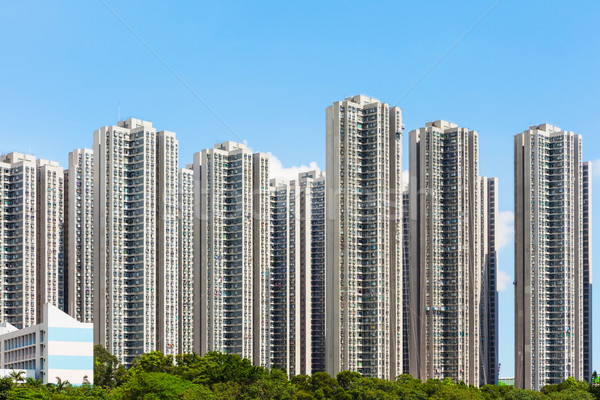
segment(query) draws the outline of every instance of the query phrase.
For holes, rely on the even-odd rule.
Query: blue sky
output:
[[[333,102],[355,94],[365,94],[402,107],[407,132],[431,120],[445,119],[480,132],[480,175],[499,177],[500,200],[506,243],[500,254],[500,267],[507,287],[500,294],[500,346],[501,376],[513,376],[513,253],[511,223],[513,203],[513,135],[533,125],[546,122],[583,135],[585,160],[597,160],[595,172],[600,177],[600,140],[597,134],[600,85],[600,44],[600,2],[501,1],[404,99],[403,95],[496,1],[375,2],[193,2],[185,3],[105,0],[118,16],[147,43],[150,50],[99,0],[81,1],[34,1],[3,2],[0,6],[0,77],[0,152],[23,151],[66,164],[68,152],[77,147],[91,147],[93,129],[116,123],[119,115],[153,121],[156,127],[178,133],[181,166],[191,161],[193,153],[223,140],[247,140],[252,149],[273,153],[285,168],[313,163],[325,167],[325,108]],[[600,332],[600,295],[595,293],[595,332]],[[600,218],[594,219],[594,248],[598,248]],[[594,368],[600,367],[600,345],[595,345]],[[600,178],[595,180],[594,198],[600,198]],[[221,117],[217,117],[203,105],[204,101]],[[187,85],[182,84],[171,71],[175,71]],[[167,63],[170,69],[158,60],[157,55]]]

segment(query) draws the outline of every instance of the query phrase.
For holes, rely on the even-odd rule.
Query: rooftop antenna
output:
[[[118,121],[121,121],[120,104],[120,101],[118,104]]]

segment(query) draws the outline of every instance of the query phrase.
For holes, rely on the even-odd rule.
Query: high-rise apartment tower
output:
[[[224,142],[194,155],[193,171],[194,175],[194,232],[198,246],[194,246],[194,262],[199,273],[197,284],[200,300],[196,308],[195,329],[198,333],[200,355],[210,351],[220,351],[238,354],[251,360],[256,365],[270,365],[269,334],[270,207],[268,154],[254,153],[245,145],[232,142]]]
[[[37,255],[37,321],[41,321],[43,317],[43,307],[46,302],[58,307],[61,311],[65,309],[65,293],[64,244],[64,170],[57,162],[37,159],[37,241],[36,245]]]
[[[486,312],[494,308],[497,294],[493,283],[496,279],[496,246],[494,229],[497,211],[497,180],[478,177],[478,133],[445,121],[434,121],[419,129],[410,132],[410,170],[409,189],[410,219],[409,318],[409,373],[421,379],[437,378],[442,379],[449,378],[477,386],[482,384],[495,382],[495,376],[489,376],[487,365],[496,353],[496,314]]]
[[[592,219],[592,162],[583,162],[583,186],[582,190],[583,194],[583,283],[583,297],[584,319],[583,323],[584,337],[583,341],[584,345],[584,366],[583,379],[591,382],[591,376],[593,372],[592,341],[593,336],[592,323],[592,282],[591,278],[592,272],[592,233],[591,229]]]
[[[4,190],[0,190],[0,200],[3,205],[0,209],[0,239],[1,243],[0,254],[0,317],[3,322],[8,322],[18,328],[28,327],[36,324],[37,283],[37,250],[37,169],[35,157],[18,153],[11,153],[0,157],[0,181]]]
[[[94,278],[94,328],[95,342],[103,345],[123,363],[130,366],[141,354],[159,349],[168,354],[176,354],[178,338],[176,316],[178,282],[177,231],[177,140],[172,132],[157,132],[150,122],[132,118],[120,122],[115,126],[105,126],[94,132]]]
[[[402,117],[401,109],[362,95],[358,95],[335,103],[326,109],[327,186],[326,197],[326,363],[326,371],[333,375],[343,370],[355,370],[369,377],[394,378],[402,371],[402,350],[403,346],[402,317]]]
[[[194,296],[194,287],[196,276],[194,268],[194,246],[197,245],[195,240],[193,228],[194,208],[194,175],[191,169],[184,168],[179,170],[179,175],[178,182],[179,188],[178,193],[179,211],[178,218],[179,248],[178,252],[179,260],[179,293],[178,316],[179,331],[180,339],[178,352],[181,354],[190,354],[197,349],[193,346],[197,340],[194,328],[194,309],[200,305],[199,296]]]
[[[272,258],[270,276],[271,304],[270,308],[271,334],[271,364],[281,366],[291,375],[308,374],[324,370],[325,323],[324,318],[324,282],[325,244],[324,240],[325,222],[325,174],[317,171],[301,172],[297,178],[288,182],[274,179],[271,180],[271,253]]]
[[[66,282],[67,300],[64,311],[79,321],[88,323],[93,322],[93,271],[94,231],[93,210],[94,196],[93,173],[94,169],[93,154],[92,149],[77,149],[69,153],[68,169],[65,173],[65,254],[67,276]]]
[[[589,196],[590,173],[589,167],[584,168],[582,161],[582,137],[547,124],[532,127],[514,137],[515,191],[515,383],[517,387],[537,390],[545,385],[558,383],[571,376],[579,380],[590,379],[584,375],[586,347],[591,348],[591,334],[587,342],[585,337],[586,313],[586,287],[589,288],[589,263],[591,259],[590,226],[591,204]]]

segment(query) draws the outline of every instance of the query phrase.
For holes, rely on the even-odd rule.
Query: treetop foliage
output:
[[[120,365],[117,358],[100,346],[94,346],[94,383],[77,386],[57,380],[56,384],[43,385],[34,379],[23,380],[18,373],[0,379],[0,400],[9,399],[82,399],[86,398],[119,400],[140,399],[156,400],[160,399],[173,400],[210,399],[319,400],[327,399],[344,400],[398,399],[417,400],[459,400],[463,399],[478,400],[504,399],[509,400],[566,399],[585,400],[600,399],[600,385],[590,384],[570,378],[559,384],[545,386],[540,392],[518,389],[508,386],[485,385],[481,388],[470,387],[461,382],[456,383],[449,379],[443,380],[433,379],[423,382],[403,373],[394,380],[361,377],[358,372],[342,371],[335,378],[324,372],[295,376],[289,379],[283,370],[253,366],[250,361],[234,354],[211,352],[203,356],[186,354],[175,357],[156,351],[141,356],[129,371]]]

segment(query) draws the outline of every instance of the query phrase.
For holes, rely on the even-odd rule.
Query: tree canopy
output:
[[[44,385],[34,379],[25,380],[17,373],[0,379],[0,399],[100,399],[123,400],[143,399],[154,400],[162,399],[171,400],[212,399],[317,400],[327,399],[342,400],[400,399],[413,400],[459,400],[463,399],[478,400],[528,400],[547,399],[552,400],[573,399],[577,400],[600,399],[600,386],[569,378],[559,384],[544,386],[540,392],[518,389],[508,386],[485,385],[481,388],[471,387],[461,382],[456,383],[449,379],[443,380],[431,379],[424,383],[405,374],[391,380],[362,377],[358,372],[342,371],[335,378],[324,372],[316,372],[312,376],[300,375],[289,378],[283,370],[253,366],[250,361],[234,354],[211,352],[203,356],[186,354],[175,357],[156,351],[141,356],[128,371],[120,364],[117,359],[101,346],[95,346],[94,351],[94,385],[87,383],[77,387],[59,379],[54,383]]]

